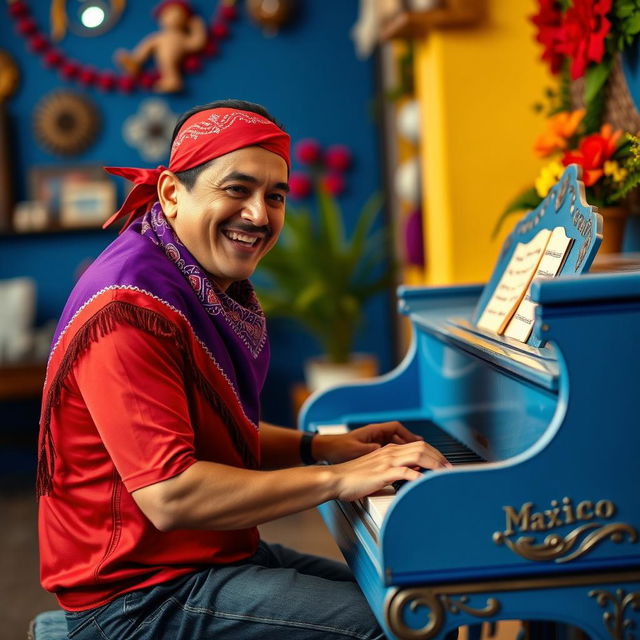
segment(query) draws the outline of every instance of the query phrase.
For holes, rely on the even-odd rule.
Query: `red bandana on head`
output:
[[[180,129],[172,145],[168,170],[178,173],[194,167],[236,150],[250,146],[259,146],[282,157],[289,168],[290,164],[289,156],[290,140],[288,135],[267,118],[253,112],[226,108],[217,108],[198,112],[186,120]],[[135,184],[121,208],[103,224],[103,229],[124,216],[129,216],[122,230],[126,228],[135,218],[145,213],[157,199],[157,184],[160,174],[167,168],[161,165],[154,169],[115,167],[105,167],[106,171],[114,175],[122,176]]]

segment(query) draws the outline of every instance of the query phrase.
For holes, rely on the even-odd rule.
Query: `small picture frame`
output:
[[[115,209],[117,196],[115,183],[99,165],[79,165],[77,166],[40,166],[32,168],[29,175],[29,199],[43,204],[47,212],[48,228],[57,228],[96,227],[109,217]]]
[[[116,209],[116,191],[114,183],[109,179],[97,181],[78,182],[74,181],[63,181],[60,196],[60,226],[64,228],[93,227],[100,226]]]

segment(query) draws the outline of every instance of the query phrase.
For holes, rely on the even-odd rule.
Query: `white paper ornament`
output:
[[[415,207],[420,204],[421,184],[421,178],[420,163],[418,157],[414,157],[400,165],[396,170],[394,184],[397,197]]]
[[[400,135],[411,143],[418,144],[420,136],[420,121],[419,104],[417,100],[410,100],[403,105],[397,112],[397,126]]]

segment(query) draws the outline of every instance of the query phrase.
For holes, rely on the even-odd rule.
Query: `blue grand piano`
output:
[[[398,309],[410,318],[414,335],[411,349],[396,371],[370,381],[333,388],[310,397],[300,415],[299,428],[309,431],[352,429],[367,423],[398,420],[442,450],[456,466],[450,470],[427,472],[418,480],[357,502],[328,502],[319,509],[389,638],[416,640],[441,638],[458,626],[502,620],[554,621],[580,628],[591,638],[637,638],[640,624],[640,272],[587,273],[602,239],[602,217],[586,203],[578,167],[572,164],[539,207],[522,219],[506,242],[492,278],[486,287],[400,288]],[[536,312],[532,332],[526,343],[476,327],[478,319],[487,307],[519,244],[529,242],[541,229],[563,228],[572,243],[556,278],[534,278],[528,294]]]

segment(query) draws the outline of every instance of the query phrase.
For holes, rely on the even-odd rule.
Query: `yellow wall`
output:
[[[426,265],[425,284],[444,284],[486,281],[489,277],[503,239],[518,218],[518,214],[512,215],[498,239],[491,240],[491,232],[498,217],[509,201],[522,190],[531,186],[542,163],[531,152],[533,141],[542,128],[544,116],[534,113],[533,104],[542,100],[545,88],[554,84],[540,59],[541,49],[534,39],[534,28],[528,18],[536,11],[534,0],[487,0],[487,17],[478,25],[462,29],[434,30],[416,42],[416,74],[417,92],[421,105],[421,155],[424,185],[424,217]]]

